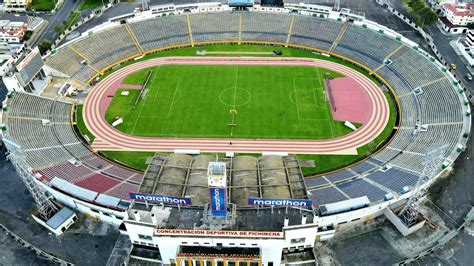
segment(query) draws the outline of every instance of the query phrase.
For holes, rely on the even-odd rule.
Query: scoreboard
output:
[[[254,0],[228,0],[228,5],[232,7],[242,7],[253,6],[254,4]]]

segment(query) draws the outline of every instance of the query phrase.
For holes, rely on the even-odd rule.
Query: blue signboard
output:
[[[139,201],[156,202],[170,204],[191,205],[191,199],[171,196],[162,195],[150,194],[138,193],[134,193],[130,192],[129,195],[130,199],[134,199]]]
[[[228,5],[231,6],[253,6],[254,4],[254,0],[228,0]]]
[[[312,201],[310,200],[298,199],[286,199],[254,198],[248,198],[248,205],[257,206],[257,205],[272,206],[287,206],[292,207],[311,208],[312,206]]]
[[[226,188],[219,188],[211,187],[210,189],[211,205],[211,212],[213,216],[226,216],[227,211],[226,196]]]

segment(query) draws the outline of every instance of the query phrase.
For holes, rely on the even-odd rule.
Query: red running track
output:
[[[96,138],[92,144],[92,148],[96,150],[137,151],[153,151],[196,150],[203,152],[236,152],[247,153],[280,152],[294,154],[357,154],[356,149],[370,142],[382,132],[389,119],[389,105],[381,89],[365,76],[357,71],[343,65],[328,61],[315,59],[301,58],[227,57],[166,57],[142,61],[123,68],[115,72],[97,84],[91,91],[84,103],[83,115],[86,125]],[[333,70],[353,79],[367,92],[370,102],[372,112],[368,121],[357,130],[343,136],[331,139],[317,140],[254,139],[204,138],[178,138],[144,137],[131,135],[121,132],[109,125],[105,119],[105,113],[111,99],[108,95],[114,95],[124,78],[131,73],[142,69],[165,64],[228,65],[268,65],[291,66],[305,66],[320,67]]]

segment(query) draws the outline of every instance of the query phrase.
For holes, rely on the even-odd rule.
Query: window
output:
[[[300,244],[305,242],[305,238],[297,238],[295,239],[291,239],[290,243],[293,244]]]
[[[143,240],[147,240],[151,241],[152,240],[152,236],[138,234],[139,239]]]

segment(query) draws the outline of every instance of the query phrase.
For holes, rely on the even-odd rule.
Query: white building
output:
[[[0,20],[0,42],[15,43],[19,43],[22,41],[26,31],[27,31],[27,24],[23,22],[12,22],[8,20]]]
[[[129,209],[124,219],[124,224],[133,246],[130,257],[154,262],[167,265],[191,266],[196,265],[209,266],[213,265],[256,266],[286,265],[296,263],[310,263],[314,265],[315,259],[313,251],[315,240],[334,236],[335,230],[332,226],[324,227],[318,226],[318,218],[309,210],[282,207],[241,210],[235,210],[227,217],[212,217],[211,212],[205,208],[187,207],[175,207],[147,206],[143,204],[136,204]]]
[[[474,3],[445,3],[441,5],[441,15],[440,20],[442,23],[443,28],[446,32],[453,33],[465,33],[468,29],[468,25],[474,23]]]
[[[469,30],[466,36],[466,37],[459,38],[456,43],[457,46],[466,60],[467,60],[468,64],[472,67],[474,66],[474,30]]]
[[[2,77],[2,80],[9,92],[12,91],[28,92],[38,94],[45,88],[51,79],[51,78],[47,76],[43,69],[44,63],[37,47],[27,54],[25,53],[18,56],[18,59],[11,61],[11,64]]]
[[[32,0],[4,0],[4,9],[7,11],[13,11],[22,12],[26,11],[28,6],[31,4]]]

